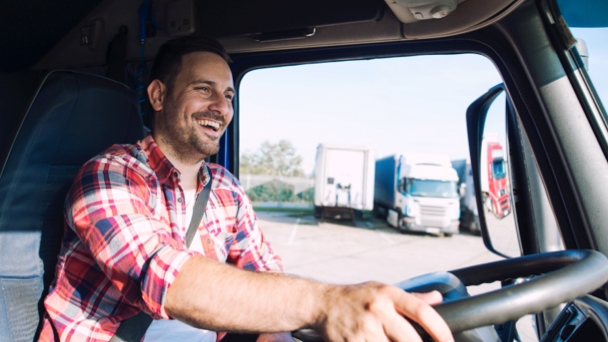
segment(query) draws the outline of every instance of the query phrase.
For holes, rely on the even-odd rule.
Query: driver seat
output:
[[[50,72],[42,82],[25,114],[18,132],[14,139],[9,153],[0,172],[0,341],[31,341],[35,338],[41,317],[44,312],[43,301],[54,278],[57,259],[64,230],[63,208],[65,199],[74,178],[82,165],[97,154],[117,143],[134,143],[143,138],[144,133],[137,94],[122,84],[99,76],[65,71]],[[3,115],[17,115],[20,113],[3,113]]]

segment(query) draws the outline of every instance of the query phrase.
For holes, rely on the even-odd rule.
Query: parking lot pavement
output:
[[[419,275],[436,271],[446,271],[477,264],[500,260],[498,256],[491,253],[485,248],[480,237],[465,234],[443,237],[419,234],[402,234],[379,219],[370,219],[358,220],[355,227],[347,221],[320,221],[311,216],[296,217],[298,213],[280,212],[259,212],[258,217],[266,238],[283,260],[285,272],[322,281],[334,283],[357,283],[372,280],[380,281],[391,284]]]
[[[356,221],[356,227],[347,221],[320,221],[311,216],[303,216],[301,212],[272,212],[258,211],[257,215],[266,239],[277,254],[282,257],[285,273],[326,282],[339,284],[358,283],[374,280],[392,284],[420,275],[437,271],[445,271],[503,259],[486,250],[481,237],[467,234],[457,234],[450,237],[442,237],[419,234],[402,234],[379,219],[371,218]],[[525,327],[518,328],[522,334],[531,337],[521,336],[523,341],[537,341],[531,328],[529,315],[519,321],[526,322]],[[500,288],[498,283],[469,287],[469,291],[472,295]],[[508,223],[506,217],[500,224]]]

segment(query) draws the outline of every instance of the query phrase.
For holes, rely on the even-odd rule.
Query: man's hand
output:
[[[282,332],[280,333],[268,333],[260,334],[256,342],[295,342],[292,337],[290,332]]]
[[[407,317],[422,326],[436,341],[441,342],[454,341],[451,332],[445,322],[429,304],[436,304],[441,302],[442,296],[437,291],[424,294],[411,294],[392,286],[375,282],[370,282],[359,285],[345,286],[339,287],[328,293],[325,301],[327,305],[322,315],[315,325],[315,329],[328,341],[365,341],[384,342],[393,341],[397,342],[414,341],[422,341],[411,324],[406,321],[403,316]]]

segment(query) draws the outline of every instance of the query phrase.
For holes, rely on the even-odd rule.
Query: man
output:
[[[165,43],[157,54],[147,90],[155,121],[152,133],[134,145],[116,145],[85,164],[76,178],[66,201],[65,217],[67,225],[55,280],[45,301],[46,312],[40,341],[109,341],[124,320],[142,311],[156,319],[147,331],[143,341],[213,341],[222,337],[221,331],[262,333],[257,341],[291,341],[289,332],[304,327],[314,328],[328,341],[420,341],[419,337],[403,315],[417,322],[439,342],[453,340],[444,320],[427,304],[441,302],[438,292],[414,296],[394,287],[374,282],[349,286],[330,285],[283,275],[280,260],[265,241],[248,198],[235,178],[219,165],[204,163],[204,159],[218,152],[220,138],[233,117],[232,99],[235,93],[228,57],[223,48],[214,40],[198,38],[181,38]],[[192,209],[202,188],[211,180],[212,189],[204,218],[190,248],[185,247],[184,238],[192,216]]]

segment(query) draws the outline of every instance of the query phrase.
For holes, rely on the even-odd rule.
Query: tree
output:
[[[241,173],[248,174],[272,175],[281,176],[287,176],[296,177],[305,175],[301,167],[302,161],[302,157],[296,154],[296,149],[290,141],[283,139],[275,144],[268,141],[264,141],[257,152],[251,153],[242,153],[240,161],[240,169]]]

